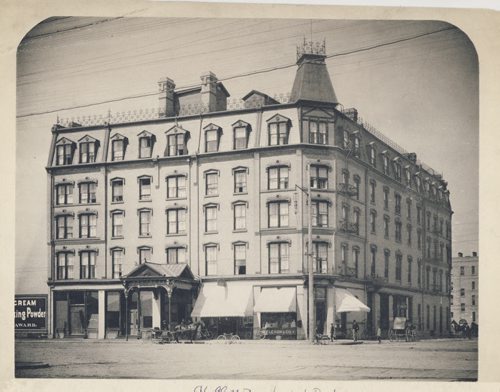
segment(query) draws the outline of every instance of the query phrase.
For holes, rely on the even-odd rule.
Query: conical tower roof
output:
[[[326,57],[325,48],[325,43],[322,44],[304,41],[305,42],[297,48],[297,63],[298,67],[295,78],[291,94],[290,101],[295,102],[301,100],[314,101],[335,104],[339,104],[336,96],[325,61]]]

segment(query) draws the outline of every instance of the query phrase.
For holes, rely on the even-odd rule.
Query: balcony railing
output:
[[[339,183],[338,185],[337,192],[344,195],[351,197],[352,196],[356,196],[358,192],[355,186],[345,183]]]
[[[342,265],[337,266],[336,271],[339,275],[343,276],[352,277],[357,277],[357,273],[356,269],[345,264],[340,264]]]
[[[359,232],[359,228],[358,224],[345,221],[340,221],[340,230],[343,232],[347,233],[351,233],[358,234]]]

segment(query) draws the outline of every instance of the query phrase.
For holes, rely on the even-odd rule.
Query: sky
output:
[[[180,87],[198,85],[203,72],[212,71],[221,79],[233,98],[240,99],[253,88],[271,95],[291,92],[295,73],[296,47],[304,38],[326,42],[327,65],[337,97],[344,107],[356,107],[361,117],[408,151],[417,153],[418,158],[442,174],[449,184],[453,214],[453,253],[462,252],[467,255],[478,249],[478,144],[479,140],[478,107],[478,62],[473,45],[462,31],[444,22],[412,20],[408,21],[257,19],[151,18],[80,18],[64,17],[43,22],[30,31],[18,47],[17,66],[16,223],[16,292],[45,292],[48,286],[38,278],[47,267],[47,230],[46,167],[51,137],[51,127],[58,119],[157,108],[157,81],[168,76]],[[140,96],[134,99],[121,99],[131,96]],[[274,68],[279,70],[254,73]]]

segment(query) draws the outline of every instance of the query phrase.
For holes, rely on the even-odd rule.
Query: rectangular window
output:
[[[117,279],[121,277],[122,276],[122,272],[123,258],[124,250],[122,249],[116,249],[112,251],[112,273],[113,279]]]
[[[353,248],[352,252],[354,267],[354,276],[357,277],[358,277],[359,267],[359,249],[357,248]]]
[[[234,172],[234,193],[246,193],[247,191],[247,171],[245,170],[238,170]]]
[[[389,219],[388,217],[384,217],[384,236],[387,240],[389,237]]]
[[[84,142],[80,143],[80,163],[91,163],[95,162],[95,142]]]
[[[372,146],[370,146],[370,165],[374,167],[376,167],[376,152],[374,147]]]
[[[139,211],[139,235],[142,236],[150,236],[151,234],[151,211],[149,210],[145,210],[143,211]]]
[[[399,194],[395,194],[395,213],[399,215],[401,214],[401,195]]]
[[[139,178],[139,200],[151,200],[151,178],[149,177],[142,177],[144,178]]]
[[[472,280],[471,285],[472,290],[475,290],[475,281],[473,281]]]
[[[408,257],[408,275],[407,273],[408,282],[411,286],[412,280],[412,258]]]
[[[396,281],[401,281],[402,279],[402,256],[398,254],[396,256],[396,260],[395,277]]]
[[[234,271],[235,275],[245,275],[246,273],[246,244],[235,244],[234,247],[234,266],[235,270]]]
[[[396,221],[395,224],[395,241],[397,242],[401,242],[402,240],[402,223],[398,221]]]
[[[328,167],[324,166],[312,165],[310,167],[310,183],[311,189],[328,189]]]
[[[123,235],[123,212],[116,212],[112,214],[112,237],[122,237]]]
[[[464,312],[465,310],[465,303],[461,303],[461,311]]]
[[[218,193],[218,173],[208,173],[205,175],[206,183],[206,193],[204,193],[208,196],[213,195],[217,195]]]
[[[421,285],[421,280],[422,266],[420,261],[418,261],[417,264],[417,283],[420,288]]]
[[[246,149],[248,144],[247,130],[246,127],[236,127],[238,128],[234,128],[234,148],[235,150]]]
[[[289,271],[289,244],[283,242],[279,243],[269,243],[269,274],[278,273],[285,273]]]
[[[384,255],[384,278],[388,279],[389,275],[389,262],[390,254],[387,252],[385,252]]]
[[[139,152],[139,158],[149,158],[152,156],[152,152],[153,142],[152,137],[141,137],[139,140],[140,149]]]
[[[206,274],[207,276],[212,275],[216,275],[217,273],[217,246],[213,245],[209,246],[206,246],[205,249]]]
[[[152,248],[146,247],[142,247],[144,248],[139,248],[139,264],[147,263],[151,262]]]
[[[371,276],[374,277],[376,276],[376,249],[372,248],[371,251],[371,264],[370,268]]]
[[[91,238],[96,237],[96,232],[97,216],[93,214],[84,214],[80,215],[80,238]]]
[[[80,279],[94,279],[95,277],[96,252],[92,251],[82,251],[80,254]]]
[[[376,183],[374,182],[370,182],[370,201],[371,203],[375,203],[375,193]]]
[[[465,275],[465,268],[466,267],[462,266],[460,268],[460,275],[463,276]]]
[[[420,251],[422,247],[422,234],[420,230],[417,230],[417,246]]]
[[[186,183],[186,176],[171,176],[167,178],[167,198],[187,198]]]
[[[114,180],[112,183],[112,202],[122,202],[123,200],[123,189],[124,181],[121,179],[117,179],[119,180]]]
[[[420,226],[421,222],[421,207],[419,206],[417,206],[417,222]]]
[[[64,215],[62,216],[57,216],[56,219],[56,238],[59,239],[68,239],[73,237],[73,217],[69,215]]]
[[[96,203],[96,183],[91,182],[89,183],[82,183],[79,185],[80,189],[80,203],[83,204],[87,204]]]
[[[235,204],[234,207],[234,227],[233,225],[234,230],[242,230],[246,229],[246,204]]]
[[[472,322],[476,322],[476,312],[472,312]]]
[[[178,263],[184,264],[186,261],[186,248],[182,247],[170,247],[166,249],[167,264],[180,264]]]
[[[313,242],[313,272],[318,273],[327,273],[328,257],[328,244],[324,242]]]
[[[289,208],[288,201],[282,201],[278,202],[272,202],[268,203],[268,227],[270,228],[283,227],[287,227],[289,223]]]
[[[277,167],[272,167],[268,169],[268,190],[283,189],[287,189],[289,181],[289,168],[286,166],[281,166]]]
[[[328,214],[329,210],[327,201],[317,201],[312,200],[312,227],[328,227]]]
[[[56,203],[57,205],[61,205],[72,204],[73,202],[73,184],[60,184],[56,185]]]
[[[475,273],[475,266],[471,266],[471,274],[474,275],[475,275],[476,271]]]
[[[412,204],[411,200],[407,200],[407,219],[410,220],[411,218]]]
[[[411,226],[407,226],[407,245],[411,247],[412,243],[412,230]]]
[[[217,231],[217,206],[210,206],[205,208],[205,232],[213,232]]]
[[[57,157],[56,164],[59,165],[68,165],[72,164],[73,154],[73,145],[71,144],[66,144],[62,145],[58,145],[56,148],[56,153]]]
[[[375,234],[376,232],[376,214],[373,210],[370,214],[370,230],[372,234]]]
[[[279,123],[273,123],[269,124],[269,146],[280,145],[284,145],[288,144],[288,126],[286,122]]]
[[[218,145],[219,143],[218,138],[218,134],[219,134],[218,130],[210,130],[205,132],[205,137],[206,141],[205,150],[207,152],[214,152],[218,151]]]
[[[326,122],[310,120],[309,123],[309,142],[313,144],[320,144],[325,145],[328,143],[327,136],[327,126]]]
[[[180,133],[176,134],[168,135],[167,139],[168,149],[168,156],[178,156],[187,154],[187,149],[185,145],[185,138],[184,134]]]
[[[388,188],[384,188],[383,191],[384,197],[383,202],[384,200],[384,209],[388,210],[389,206],[389,190]]]
[[[167,234],[177,234],[185,232],[186,228],[186,209],[168,209],[167,212]]]
[[[57,279],[61,280],[68,279],[74,279],[73,272],[73,263],[74,255],[71,253],[62,252],[57,254]]]
[[[389,170],[389,158],[385,155],[383,155],[383,172],[384,174],[388,174]]]
[[[112,145],[112,160],[115,161],[119,161],[124,160],[124,140],[113,140]]]

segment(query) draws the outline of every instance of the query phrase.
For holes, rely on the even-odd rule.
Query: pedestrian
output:
[[[381,329],[379,326],[377,329],[377,338],[379,345],[381,342]]]
[[[353,319],[352,328],[353,341],[356,342],[358,337],[359,326],[355,319],[354,321]]]
[[[331,323],[330,328],[330,339],[332,343],[335,339],[336,341],[336,329],[334,323]]]

